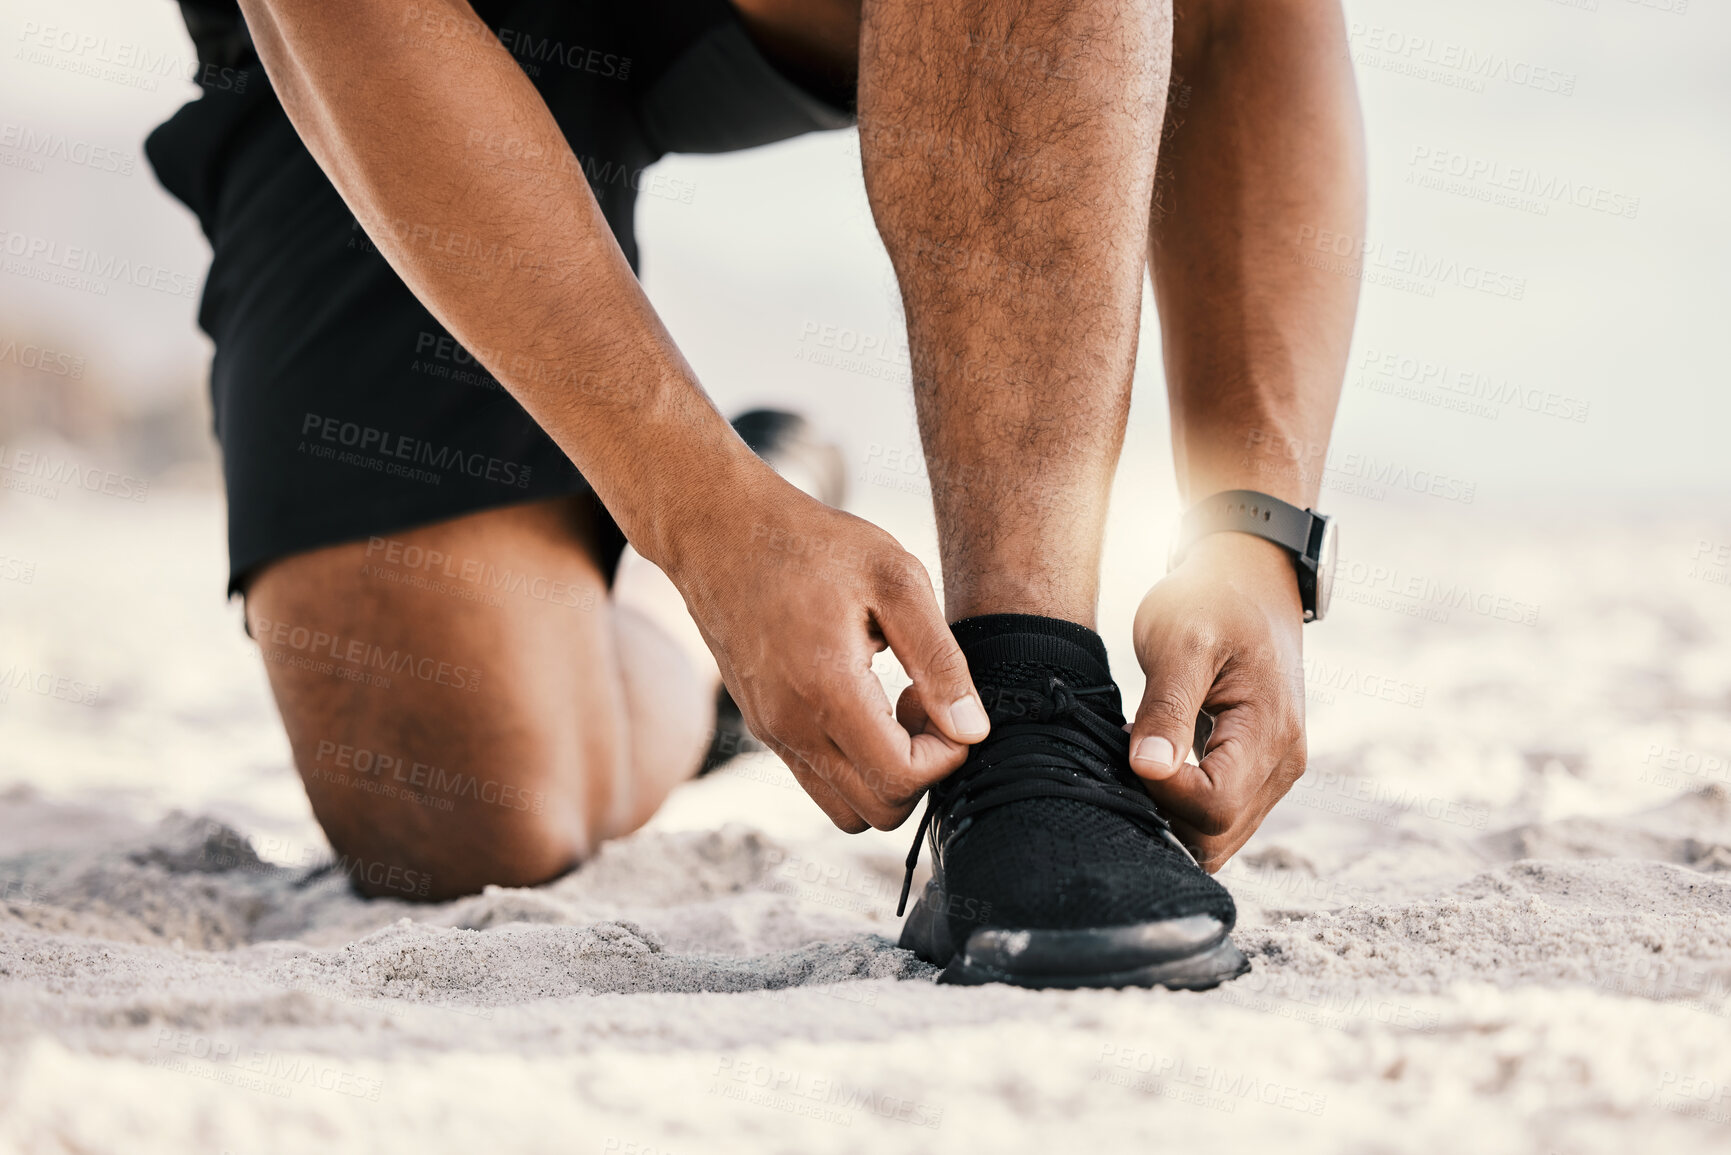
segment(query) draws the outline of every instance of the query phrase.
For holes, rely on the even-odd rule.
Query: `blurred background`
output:
[[[1322,502],[1343,524],[1342,623],[1311,638],[1323,656],[1358,631],[1384,651],[1384,675],[1429,685],[1396,633],[1506,623],[1492,605],[1551,621],[1582,566],[1616,564],[1629,588],[1679,582],[1686,599],[1725,601],[1731,395],[1723,362],[1725,308],[1731,300],[1731,69],[1731,7],[1714,0],[1349,0],[1346,6],[1369,138],[1370,217],[1361,311]],[[194,321],[208,250],[191,214],[158,188],[141,153],[146,133],[192,95],[192,47],[169,0],[0,0],[0,493],[0,667],[46,668],[99,690],[87,705],[15,690],[0,705],[0,776],[109,784],[141,758],[173,761],[175,782],[203,782],[188,762],[285,768],[286,753],[223,586],[222,505],[206,393],[209,345]],[[638,211],[648,293],[724,411],[767,402],[802,410],[846,446],[858,510],[933,558],[929,494],[912,425],[904,334],[893,280],[862,191],[857,136],[844,131],[723,158],[669,158],[659,167],[679,196],[643,195]],[[1130,613],[1159,570],[1177,514],[1157,331],[1149,302],[1128,445],[1112,520],[1102,621],[1129,696],[1140,678],[1124,650]],[[166,271],[154,290],[120,280],[61,284],[29,248],[44,240]],[[42,485],[18,453],[54,453],[108,479],[100,488]],[[1566,523],[1585,554],[1551,543],[1513,557],[1483,543],[1524,541]],[[42,26],[103,39],[99,50],[43,48]],[[225,657],[176,662],[178,650]],[[1569,629],[1598,629],[1586,612]]]
[[[309,809],[238,603],[225,602],[224,512],[206,394],[210,347],[194,323],[208,251],[191,215],[156,185],[141,152],[146,133],[194,95],[191,45],[170,0],[0,0],[0,940],[0,1131],[0,1151],[368,1150],[911,1150],[909,1135],[840,1129],[702,1093],[718,1047],[743,1039],[949,1107],[942,1145],[1073,1146],[1079,1118],[1128,1147],[1358,1152],[1726,1151],[1731,945],[1731,395],[1723,358],[1731,293],[1731,5],[1724,0],[1345,0],[1369,143],[1369,239],[1320,257],[1363,279],[1360,316],[1320,504],[1341,523],[1342,560],[1331,619],[1304,632],[1310,770],[1223,873],[1257,972],[1212,996],[945,996],[918,983],[855,984],[875,1001],[846,1009],[820,985],[765,1004],[726,994],[568,999],[543,982],[573,955],[524,954],[536,998],[482,1025],[464,1004],[497,981],[453,928],[500,927],[578,943],[598,917],[680,928],[672,950],[747,956],[829,940],[888,948],[909,830],[840,835],[770,755],[746,758],[677,791],[647,829],[557,884],[431,907],[362,900],[313,881],[329,848]],[[800,410],[844,445],[856,510],[937,567],[928,487],[913,427],[903,324],[889,265],[870,221],[854,133],[832,133],[737,156],[663,161],[638,208],[648,294],[724,411],[770,403]],[[1178,518],[1157,326],[1148,303],[1131,424],[1108,527],[1100,625],[1128,700],[1143,686],[1128,640],[1135,605],[1158,577]],[[380,1103],[317,1093],[255,1100],[200,1068],[159,1071],[164,1023],[279,1056],[329,1052],[390,1086]],[[1234,1102],[1200,1110],[1100,1081],[1106,1028],[1196,1070],[1259,1073],[1327,1100],[1324,1119]],[[407,987],[466,1013],[400,1024],[328,1000]],[[67,280],[41,253],[52,246],[141,274]],[[277,964],[292,957],[333,976],[302,993]],[[402,965],[394,943],[443,943]]]

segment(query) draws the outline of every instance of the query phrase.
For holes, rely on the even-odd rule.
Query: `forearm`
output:
[[[416,7],[362,0],[337,3],[241,0],[263,63],[292,123],[374,243],[417,297],[491,371],[582,471],[630,538],[651,560],[666,560],[692,493],[747,483],[763,471],[709,402],[651,307],[608,228],[574,156],[538,92],[463,0],[424,0]]]
[[[1174,82],[1187,97],[1170,107],[1153,218],[1151,261],[1160,311],[1179,485],[1187,503],[1226,489],[1253,488],[1305,507],[1315,503],[1348,351],[1359,291],[1356,277],[1301,263],[1300,239],[1324,233],[1362,237],[1365,207],[1362,131],[1342,18],[1335,0],[1194,0],[1179,7],[1174,62]]]

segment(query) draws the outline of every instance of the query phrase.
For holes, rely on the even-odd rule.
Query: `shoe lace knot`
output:
[[[1066,798],[1106,808],[1124,816],[1193,860],[1128,765],[1129,734],[1104,716],[1089,700],[1116,702],[1113,685],[1072,686],[1054,675],[1041,691],[1025,689],[999,694],[991,733],[974,747],[962,769],[929,789],[926,807],[909,850],[897,914],[903,915],[924,840],[930,833],[934,856],[976,816],[995,807],[1035,798]]]

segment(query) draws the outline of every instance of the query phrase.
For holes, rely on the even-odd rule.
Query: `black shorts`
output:
[[[161,183],[196,213],[214,252],[198,319],[215,344],[210,387],[227,491],[231,594],[262,564],[286,555],[534,499],[590,492],[581,475],[531,418],[416,299],[370,242],[290,125],[239,25],[224,29],[221,0],[183,4],[201,56],[204,93],[150,135],[145,150]],[[728,0],[507,0],[475,8],[532,79],[580,161],[621,250],[636,269],[633,209],[640,193],[689,199],[692,189],[644,169],[668,152],[727,152],[852,123],[851,109],[789,81],[754,48]],[[624,540],[608,519],[609,568]]]

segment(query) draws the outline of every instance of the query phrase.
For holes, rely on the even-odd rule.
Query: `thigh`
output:
[[[521,885],[542,881],[567,869],[588,851],[606,821],[625,752],[623,696],[606,582],[580,499],[559,499],[490,510],[423,527],[295,554],[262,566],[248,584],[246,607],[312,808],[354,881],[369,893],[434,898],[473,891],[488,883]]]

